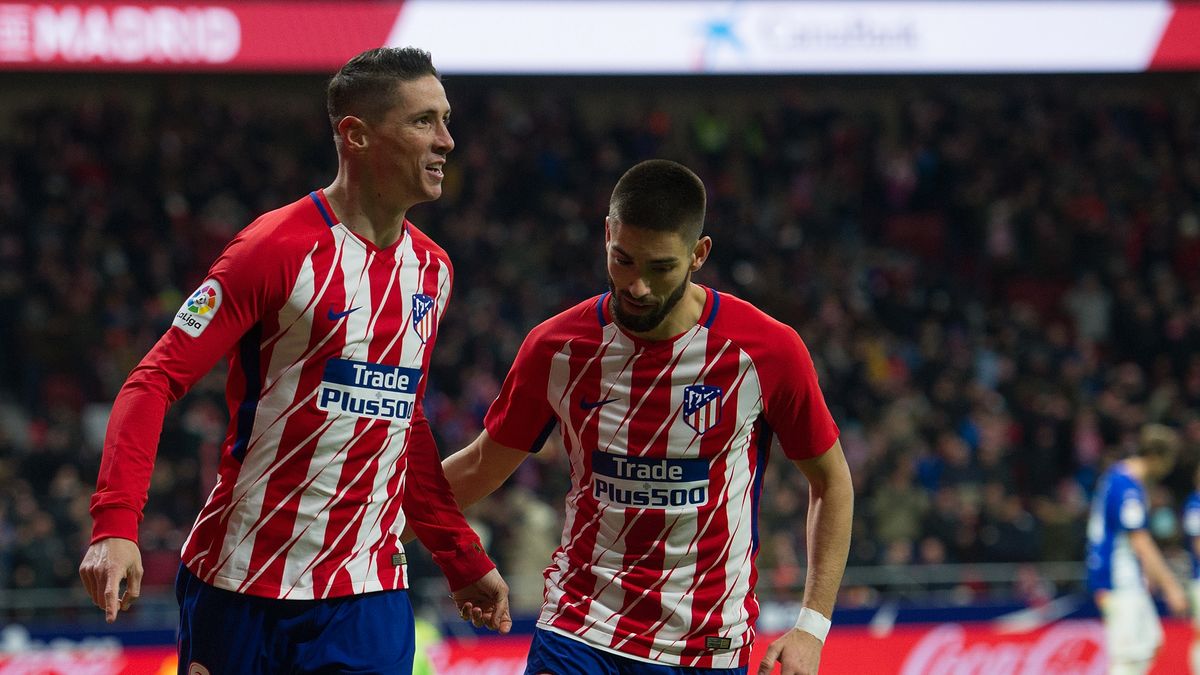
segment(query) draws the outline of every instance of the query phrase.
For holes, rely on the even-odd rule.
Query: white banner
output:
[[[1144,71],[1171,16],[1173,6],[1167,1],[1142,0],[1105,2],[981,0],[950,2],[839,1],[835,2],[765,1],[483,2],[468,0],[411,0],[406,3],[387,44],[420,46],[430,50],[443,71],[483,73],[815,73]]]

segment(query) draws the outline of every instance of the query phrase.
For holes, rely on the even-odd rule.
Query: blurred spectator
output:
[[[928,493],[913,483],[913,468],[911,460],[906,455],[901,457],[894,468],[890,470],[886,482],[879,486],[870,497],[870,512],[874,525],[871,529],[872,533],[887,549],[889,558],[894,558],[893,547],[910,548],[922,532],[922,522],[929,505]]]
[[[812,353],[852,465],[858,496],[851,565],[1079,559],[1088,493],[1105,462],[1127,451],[1131,431],[1147,420],[1180,426],[1193,459],[1200,454],[1200,180],[1194,75],[1149,80],[1025,79],[1011,82],[942,79],[922,85],[860,84],[852,97],[831,81],[712,82],[716,94],[670,83],[563,82],[560,89],[514,81],[455,78],[447,84],[454,107],[477,125],[457,127],[442,201],[421,207],[420,217],[453,257],[458,291],[442,325],[425,406],[444,453],[471,440],[523,336],[539,321],[604,287],[603,269],[592,264],[611,186],[622,168],[650,156],[670,157],[695,167],[710,187],[709,233],[723,243],[697,280],[744,297],[797,328]],[[0,588],[76,585],[74,566],[87,542],[86,499],[95,478],[104,415],[123,378],[168,324],[183,296],[249,215],[330,181],[328,130],[319,122],[322,103],[273,80],[253,99],[163,79],[125,100],[53,91],[0,110],[0,419]],[[203,380],[167,417],[146,518],[147,586],[169,584],[181,540],[204,497],[226,429],[220,373]],[[514,602],[537,603],[539,566],[554,543],[569,466],[552,447],[473,517],[495,536],[498,556],[514,567]],[[787,594],[803,563],[775,553],[802,542],[806,497],[786,462],[771,462],[761,520],[765,593]],[[1168,508],[1190,487],[1186,465],[1158,499]],[[1040,583],[1023,577],[1021,594],[1041,598]],[[861,587],[846,596],[870,601],[875,591]],[[975,581],[960,587],[965,598],[984,591]],[[1159,517],[1159,533],[1172,537],[1173,525]]]

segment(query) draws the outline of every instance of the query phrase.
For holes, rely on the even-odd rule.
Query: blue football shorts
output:
[[[181,565],[176,582],[176,595],[180,605],[178,645],[180,675],[205,675],[289,673],[407,674],[412,672],[414,652],[414,616],[406,590],[385,591],[320,600],[282,600],[252,596],[220,589],[203,582]]]
[[[747,675],[747,668],[713,669],[694,668],[651,663],[621,656],[611,652],[595,648],[581,641],[563,636],[555,632],[537,628],[530,649],[525,675],[540,675],[546,673],[553,675]]]

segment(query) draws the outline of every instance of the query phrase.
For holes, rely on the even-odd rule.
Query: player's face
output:
[[[403,209],[417,203],[435,200],[441,195],[445,157],[455,146],[448,129],[450,108],[443,86],[436,77],[429,75],[418,79],[398,83],[394,105],[377,124],[370,125],[377,140],[370,162],[377,188]]]
[[[677,232],[661,232],[624,225],[609,221],[607,233],[607,266],[612,297],[611,309],[618,323],[632,332],[640,333],[651,331],[663,323],[678,304],[687,289],[695,261],[693,247]]]

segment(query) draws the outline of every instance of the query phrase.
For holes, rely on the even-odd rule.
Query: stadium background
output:
[[[714,256],[697,280],[754,302],[798,330],[810,347],[854,474],[857,497],[853,546],[822,672],[1061,672],[1098,672],[1104,654],[1094,608],[1080,587],[1087,501],[1102,467],[1129,450],[1138,425],[1155,420],[1182,428],[1189,448],[1177,471],[1152,493],[1151,529],[1182,576],[1186,572],[1177,514],[1200,452],[1200,57],[1170,45],[1195,24],[1193,8],[1179,3],[1105,3],[1166,8],[1160,39],[1116,35],[1148,47],[1115,64],[1110,42],[1031,67],[1004,58],[1039,51],[1034,37],[1017,32],[1008,51],[889,60],[868,3],[848,3],[867,16],[814,48],[860,40],[876,61],[756,59],[751,3],[651,3],[637,11],[714,13],[683,58],[634,66],[620,40],[561,59],[457,56],[453,20],[423,42],[431,3],[407,3],[395,27],[397,3],[224,3],[243,23],[240,52],[169,48],[113,29],[120,7],[156,11],[147,4],[0,4],[0,672],[169,672],[175,607],[171,589],[180,545],[212,482],[225,424],[222,366],[201,382],[168,415],[141,536],[146,575],[140,605],[110,628],[83,594],[75,571],[91,530],[87,510],[109,406],[125,375],[169,324],[173,312],[231,236],[258,214],[330,182],[336,166],[323,106],[323,81],[349,54],[386,42],[426,46],[444,72],[455,138],[442,199],[409,214],[452,255],[457,290],[441,330],[425,406],[444,453],[471,440],[522,338],[538,321],[603,289],[601,228],[611,187],[624,169],[642,158],[667,156],[693,167],[708,184]],[[541,570],[557,543],[567,471],[560,448],[547,448],[491,499],[468,512],[512,586],[518,633],[529,631],[541,594]],[[801,474],[776,460],[766,480],[761,518],[761,633],[788,628],[802,590],[806,491]],[[415,604],[443,636],[432,652],[441,672],[514,673],[528,638],[477,635],[457,621],[436,568],[417,550],[411,557]],[[325,43],[257,51],[251,16],[292,17],[275,42],[323,8]],[[1038,23],[1027,3],[941,3],[950,15],[985,5],[1019,26]],[[1169,620],[1167,649],[1156,672],[1182,672],[1189,627]],[[58,38],[39,37],[38,11],[53,12]],[[912,34],[923,35],[920,3],[894,3],[914,15]],[[602,6],[594,3],[533,3],[536,10]],[[794,3],[816,15],[833,3]],[[643,17],[626,7],[612,25]],[[530,3],[507,3],[519,17]],[[369,24],[380,36],[353,33]]]

